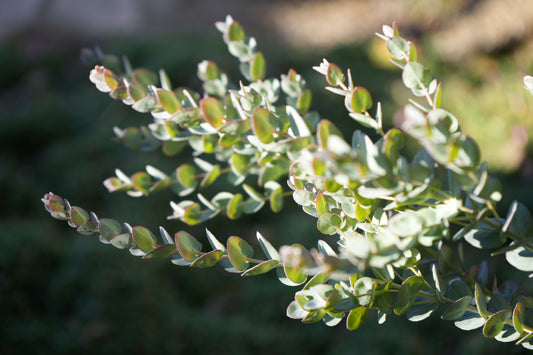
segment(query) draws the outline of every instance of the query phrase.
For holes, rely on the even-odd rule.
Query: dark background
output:
[[[94,238],[80,236],[61,222],[51,219],[38,200],[49,190],[69,199],[71,203],[96,212],[99,217],[107,217],[156,230],[160,224],[172,233],[185,228],[203,241],[205,226],[224,242],[231,234],[247,238],[257,250],[254,233],[258,230],[275,245],[298,242],[312,248],[320,237],[314,219],[300,212],[290,201],[280,215],[267,211],[229,223],[220,217],[197,229],[164,218],[171,212],[168,202],[179,198],[166,192],[137,200],[122,194],[108,195],[101,182],[119,168],[130,175],[150,164],[170,173],[185,157],[167,158],[158,153],[136,153],[112,141],[112,127],[146,124],[150,119],[99,93],[88,80],[89,69],[81,64],[78,54],[83,47],[98,45],[107,53],[126,54],[135,66],[166,70],[173,83],[199,89],[200,83],[195,77],[197,62],[213,58],[235,81],[240,79],[235,60],[230,56],[212,23],[230,13],[245,26],[248,34],[256,37],[267,60],[270,77],[295,69],[306,78],[314,94],[313,107],[348,132],[359,128],[347,116],[338,97],[321,91],[324,80],[310,69],[325,57],[345,68],[350,67],[355,80],[370,90],[375,100],[383,101],[389,126],[393,124],[394,112],[405,103],[398,72],[386,64],[380,42],[372,41],[372,34],[396,18],[402,33],[417,41],[421,58],[444,83],[446,107],[458,116],[464,129],[479,141],[488,164],[504,184],[504,199],[500,206],[503,215],[514,198],[533,208],[531,148],[527,136],[533,134],[532,99],[522,87],[521,77],[533,70],[533,19],[526,1],[236,1],[112,1],[20,1],[0,4],[0,274],[0,354],[83,354],[87,353],[180,354],[287,354],[478,354],[519,353],[521,348],[483,338],[480,330],[464,332],[436,316],[417,324],[396,316],[380,326],[372,315],[362,329],[349,333],[342,324],[331,329],[322,324],[304,325],[285,316],[285,310],[298,288],[283,287],[272,273],[248,279],[226,273],[218,267],[206,270],[178,267],[168,262],[147,262],[99,242]],[[531,289],[530,281],[521,275],[523,289]]]

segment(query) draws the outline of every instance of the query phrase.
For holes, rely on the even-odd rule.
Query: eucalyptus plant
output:
[[[386,44],[393,64],[400,68],[403,84],[413,95],[404,109],[401,127],[385,129],[380,102],[374,104],[370,91],[354,82],[351,72],[325,60],[314,68],[327,82],[326,90],[338,96],[351,119],[376,132],[377,141],[358,129],[348,142],[335,124],[311,110],[312,95],[303,78],[293,69],[277,78],[266,78],[265,60],[253,37],[248,37],[240,24],[229,17],[216,24],[231,54],[238,59],[244,80],[233,86],[226,75],[213,61],[202,61],[198,66],[198,76],[203,83],[202,95],[188,88],[173,86],[163,69],[157,74],[145,69],[133,69],[128,60],[90,50],[83,51],[85,60],[98,63],[90,73],[90,79],[99,90],[140,112],[151,114],[152,122],[145,127],[115,128],[115,137],[129,148],[143,150],[161,149],[163,154],[173,156],[190,146],[194,159],[167,173],[151,166],[130,176],[117,169],[103,184],[111,192],[124,192],[135,198],[166,190],[174,196],[169,217],[193,226],[221,214],[232,221],[267,206],[279,213],[288,195],[308,214],[316,218],[317,229],[326,236],[310,251],[299,243],[275,247],[258,232],[256,237],[263,253],[257,257],[247,241],[234,235],[222,243],[207,229],[208,248],[186,230],[171,234],[161,226],[158,235],[146,228],[99,217],[50,192],[41,200],[52,217],[66,221],[82,235],[97,235],[100,241],[146,259],[168,259],[175,265],[205,268],[218,264],[229,272],[250,276],[274,271],[282,284],[302,287],[287,307],[287,316],[308,323],[322,321],[330,327],[344,321],[349,331],[363,326],[369,312],[377,312],[379,324],[396,315],[420,322],[435,313],[464,330],[482,329],[483,336],[533,349],[533,298],[519,292],[516,281],[500,281],[490,276],[487,261],[472,266],[463,256],[464,242],[479,249],[487,260],[503,253],[510,267],[526,272],[533,272],[533,222],[528,208],[515,200],[504,217],[495,208],[502,196],[499,182],[490,176],[475,140],[461,132],[458,118],[441,106],[442,85],[418,59],[414,43],[401,37],[396,26],[383,26],[383,33],[377,34]],[[233,187],[232,191],[221,191],[209,197],[198,192],[224,177]],[[421,149],[411,159],[402,154],[407,135],[417,142]],[[526,88],[533,94],[533,77],[524,77]]]

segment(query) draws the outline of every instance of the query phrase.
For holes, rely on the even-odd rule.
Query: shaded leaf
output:
[[[165,259],[167,258],[171,255],[177,252],[176,246],[173,244],[167,244],[156,247],[143,256],[143,259]]]
[[[206,268],[214,266],[223,256],[224,255],[224,251],[220,250],[217,249],[206,253],[194,260],[190,266],[192,267],[201,268]]]
[[[417,276],[413,276],[406,279],[402,284],[398,293],[396,301],[394,305],[394,312],[398,315],[405,313],[414,303],[417,297],[417,293],[423,289],[425,285],[423,278]]]
[[[276,260],[267,260],[252,267],[245,271],[242,275],[243,276],[253,276],[269,272],[270,271],[276,267],[280,263]]]
[[[441,318],[447,320],[456,320],[462,317],[465,313],[466,309],[470,304],[473,298],[472,296],[468,295],[457,300],[449,305],[442,314]]]
[[[487,320],[483,328],[483,332],[484,336],[491,338],[496,336],[503,330],[505,323],[511,316],[511,312],[507,310],[502,310],[490,316]]]

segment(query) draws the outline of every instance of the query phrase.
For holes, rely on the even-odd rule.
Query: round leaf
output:
[[[264,79],[264,78],[266,71],[266,64],[265,59],[262,53],[258,51],[252,61],[250,68],[250,75],[253,81],[258,81]]]
[[[351,310],[347,318],[347,324],[346,326],[348,330],[355,330],[359,328],[366,322],[367,316],[367,308],[363,306],[361,306]]]
[[[246,241],[241,238],[234,236],[227,239],[227,252],[231,263],[236,269],[240,271],[244,271],[248,268],[249,262],[246,258],[252,257],[253,253],[253,249]]]
[[[201,252],[202,244],[190,234],[184,231],[181,231],[175,234],[175,243],[177,247],[180,254],[186,261],[191,262],[195,261],[195,260],[204,253]]]
[[[120,223],[112,219],[100,219],[99,222],[99,228],[101,236],[105,239],[109,241],[110,241],[114,238],[121,233],[122,229]]]
[[[139,249],[146,253],[157,247],[156,238],[152,232],[146,228],[141,226],[133,228],[132,232],[132,236],[133,240],[138,248]]]
[[[343,222],[341,217],[339,215],[331,213],[327,213],[319,217],[317,222],[317,226],[320,232],[324,234],[331,235],[335,234],[338,230]]]
[[[413,276],[406,279],[402,284],[398,293],[396,301],[394,307],[394,312],[398,315],[400,315],[407,311],[414,303],[416,299],[418,292],[424,288],[425,284],[424,279],[417,276]]]
[[[200,105],[203,115],[205,119],[212,127],[217,128],[224,124],[225,118],[224,113],[224,109],[222,103],[215,98],[209,97],[201,100]]]
[[[156,260],[164,259],[168,258],[171,255],[177,252],[176,246],[173,244],[166,244],[157,247],[148,252],[146,255],[144,255],[143,259],[158,259]]]
[[[405,65],[402,74],[402,79],[405,86],[409,89],[419,91],[429,87],[430,84],[433,79],[431,72],[423,65],[419,63],[415,62],[410,62]]]
[[[372,105],[372,100],[371,96],[369,92],[366,88],[362,87],[356,87],[351,95],[351,107],[354,112],[358,113],[362,112],[366,112]]]
[[[507,320],[511,317],[511,312],[507,310],[503,310],[494,314],[488,318],[483,328],[483,332],[484,336],[489,338],[497,336],[503,329]]]
[[[224,251],[220,250],[213,250],[213,251],[206,253],[202,255],[192,262],[191,267],[204,268],[212,267],[213,266],[221,259],[224,254]]]
[[[254,133],[261,142],[267,144],[273,142],[274,138],[273,134],[275,130],[275,127],[273,121],[273,117],[271,113],[266,108],[260,107],[253,112],[252,119],[252,126]]]
[[[344,75],[341,70],[336,64],[330,63],[329,63],[327,67],[326,75],[326,79],[329,85],[336,86],[344,82]]]

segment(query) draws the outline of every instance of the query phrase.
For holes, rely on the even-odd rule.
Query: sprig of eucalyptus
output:
[[[134,69],[125,58],[121,68],[117,57],[103,55],[100,51],[84,51],[85,61],[98,63],[89,75],[96,88],[138,111],[151,114],[152,122],[140,127],[114,128],[117,138],[130,148],[144,150],[162,149],[164,154],[176,155],[189,145],[193,152],[193,163],[182,163],[170,174],[152,166],[129,176],[119,170],[103,182],[110,192],[124,191],[135,198],[168,189],[181,199],[196,192],[196,199],[171,201],[172,217],[193,226],[221,214],[233,220],[245,213],[255,213],[267,203],[274,212],[281,211],[286,195],[291,195],[304,212],[316,218],[317,229],[327,237],[310,250],[297,243],[276,248],[258,233],[257,239],[265,257],[256,258],[248,241],[232,235],[224,245],[209,231],[205,232],[211,248],[204,251],[200,241],[184,230],[171,235],[161,226],[158,237],[148,229],[98,217],[49,192],[42,200],[52,217],[66,221],[81,234],[99,236],[100,241],[147,259],[169,259],[178,266],[209,267],[219,264],[228,271],[250,276],[275,270],[281,282],[290,286],[304,285],[287,308],[287,316],[310,324],[321,320],[331,327],[344,320],[351,331],[363,325],[369,312],[377,312],[380,324],[393,314],[406,316],[410,321],[420,321],[437,312],[463,330],[482,328],[483,336],[533,349],[533,298],[520,294],[516,282],[490,279],[487,262],[472,266],[464,257],[463,244],[467,242],[489,258],[504,253],[510,266],[522,271],[533,272],[533,222],[528,208],[513,201],[506,216],[500,216],[495,208],[502,195],[498,181],[489,175],[476,142],[461,132],[458,118],[442,107],[442,85],[418,59],[414,44],[400,36],[397,26],[385,26],[379,35],[385,42],[393,63],[400,68],[403,84],[413,95],[403,112],[401,127],[385,129],[380,102],[375,105],[369,91],[355,82],[351,74],[325,59],[313,69],[325,77],[328,91],[342,97],[349,117],[378,134],[376,142],[361,130],[354,131],[349,143],[334,123],[311,111],[312,96],[302,77],[293,70],[277,78],[266,78],[266,62],[253,37],[248,37],[240,24],[228,16],[225,22],[216,23],[231,54],[237,58],[244,80],[232,86],[226,74],[212,61],[202,61],[198,66],[198,76],[203,83],[204,94],[182,87],[174,88],[163,69],[158,75],[145,69]],[[230,189],[205,198],[199,191],[224,177]],[[402,155],[406,134],[422,147],[412,158]],[[525,88],[533,93],[533,78],[524,77]],[[248,176],[254,176],[255,185],[243,183]]]

